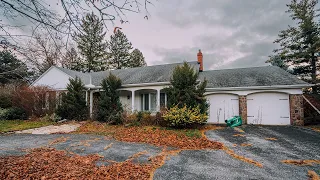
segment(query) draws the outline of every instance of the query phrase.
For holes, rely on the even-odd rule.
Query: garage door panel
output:
[[[225,119],[227,119],[236,115],[239,115],[239,100],[237,95],[229,94],[215,94],[211,95],[208,95],[207,98],[210,104],[209,113],[209,117],[208,122],[211,123],[224,123]]]
[[[255,124],[276,125],[285,125],[290,124],[290,117],[289,100],[289,96],[288,94],[280,93],[255,93],[257,94],[252,94],[247,96],[247,106],[248,124]]]

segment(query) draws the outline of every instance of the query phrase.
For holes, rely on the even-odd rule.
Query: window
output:
[[[144,94],[144,109],[142,110],[149,111],[149,94]]]
[[[166,107],[166,94],[164,93],[160,93],[160,107]]]

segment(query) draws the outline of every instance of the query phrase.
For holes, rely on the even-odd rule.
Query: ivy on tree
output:
[[[279,44],[281,48],[274,50],[277,55],[287,63],[291,63],[295,66],[293,72],[301,77],[305,80],[308,80],[311,75],[311,82],[315,84],[317,81],[316,77],[317,65],[318,60],[316,55],[319,51],[320,43],[320,26],[318,17],[319,15],[319,11],[317,7],[318,0],[292,0],[290,4],[287,5],[289,9],[286,13],[290,13],[291,18],[296,22],[296,26],[289,26],[289,28],[285,30],[280,31],[279,38],[274,42]],[[317,87],[313,85],[313,93],[317,93]]]
[[[199,107],[202,114],[207,114],[208,109],[209,105],[204,95],[207,82],[206,80],[202,81],[203,82],[198,81],[199,73],[200,72],[196,72],[192,66],[185,62],[182,66],[178,66],[174,69],[172,77],[170,81],[171,85],[167,88],[165,90],[168,96],[167,106],[169,108],[173,107],[177,105],[179,108],[183,108],[185,105],[189,108]]]
[[[69,79],[69,82],[67,86],[67,90],[68,90],[66,94],[62,94],[61,103],[58,107],[57,110],[57,114],[64,119],[75,120],[85,120],[88,116],[88,110],[85,99],[84,95],[85,89],[84,85],[81,80],[81,79],[77,77],[74,79]]]
[[[75,37],[75,41],[76,41],[81,54],[84,58],[83,71],[90,72],[91,70],[96,71],[106,70],[106,64],[105,60],[106,54],[106,50],[107,44],[104,39],[106,33],[104,32],[103,23],[94,13],[90,13],[85,16],[82,20],[81,29],[81,33],[77,33]]]
[[[97,120],[114,124],[118,124],[122,123],[122,115],[123,109],[122,105],[120,101],[120,97],[118,89],[121,87],[121,80],[117,77],[114,75],[110,73],[108,77],[102,80],[101,86],[102,86],[103,91],[100,91],[100,99],[98,104],[97,119]]]

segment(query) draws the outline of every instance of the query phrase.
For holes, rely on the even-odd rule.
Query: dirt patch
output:
[[[65,151],[58,150],[51,148],[39,148],[31,150],[28,154],[21,156],[14,156],[0,157],[0,179],[151,179],[155,170],[163,165],[168,156],[177,154],[181,150],[167,151],[165,150],[159,154],[153,157],[150,157],[148,163],[134,163],[133,160],[147,152],[141,152],[134,155],[127,160],[122,162],[117,162],[105,160],[103,156],[96,154],[84,156],[73,154],[69,154]],[[111,162],[111,164],[106,166],[97,166],[95,162],[102,161]]]
[[[223,149],[223,144],[219,142],[208,140],[205,136],[197,137],[192,137],[188,136],[180,131],[176,130],[170,130],[163,128],[158,127],[138,126],[134,127],[114,126],[107,126],[101,123],[94,122],[92,123],[88,123],[84,125],[79,128],[78,133],[93,133],[108,136],[120,141],[131,142],[139,142],[151,144],[158,146],[166,146],[175,147],[181,149],[191,149],[189,150],[196,149]],[[211,130],[214,127],[210,127]]]
[[[309,180],[320,180],[319,175],[314,171],[308,170],[308,174]]]
[[[283,160],[280,162],[287,164],[295,165],[300,166],[311,166],[315,164],[320,164],[320,160]]]

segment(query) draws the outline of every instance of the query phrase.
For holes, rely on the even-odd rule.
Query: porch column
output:
[[[160,112],[160,89],[157,89],[157,112]]]
[[[90,118],[92,118],[93,112],[93,91],[90,91],[90,105],[89,103],[90,107]]]
[[[132,92],[132,97],[131,95],[132,103],[132,112],[136,111],[135,110],[134,106],[135,104],[135,90],[130,91]]]
[[[86,105],[88,105],[88,91],[86,90],[85,98],[86,102]]]

